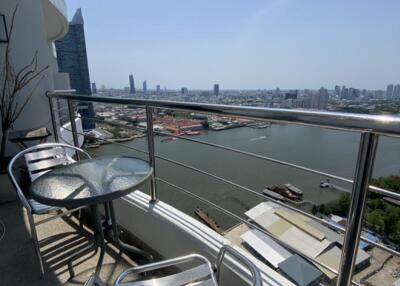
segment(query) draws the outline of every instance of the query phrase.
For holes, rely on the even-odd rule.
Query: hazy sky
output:
[[[400,0],[394,0],[342,0],[325,1],[319,0],[149,0],[144,1],[130,0],[66,0],[70,19],[77,8],[81,7],[83,12],[91,80],[98,84],[116,88],[128,86],[128,74],[133,73],[137,87],[146,79],[150,88],[154,88],[156,84],[169,88],[179,88],[184,86],[194,89],[212,88],[213,83],[219,83],[221,89],[296,88],[318,88],[322,86],[332,88],[335,84],[366,88],[385,88],[388,83],[400,83]]]

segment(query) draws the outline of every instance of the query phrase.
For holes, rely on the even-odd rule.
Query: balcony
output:
[[[379,138],[388,137],[394,140],[400,135],[400,118],[392,117],[261,108],[178,102],[96,97],[57,93],[49,96],[55,137],[57,141],[82,145],[81,137],[86,137],[86,148],[94,157],[105,154],[120,155],[132,155],[149,160],[155,171],[155,175],[149,185],[117,201],[116,210],[119,223],[136,243],[147,249],[157,257],[168,258],[195,252],[214,258],[219,248],[224,244],[231,244],[241,253],[253,261],[262,273],[263,285],[371,285],[381,275],[387,261],[399,261],[398,249],[386,241],[374,239],[364,232],[363,223],[368,198],[372,195],[399,200],[400,194],[370,184]],[[355,159],[354,179],[283,160],[274,156],[257,153],[227,142],[198,139],[192,136],[168,132],[158,124],[158,119],[171,111],[183,114],[194,113],[231,118],[244,118],[242,122],[254,120],[265,122],[254,126],[266,125],[265,121],[293,126],[294,130],[301,130],[305,126],[333,129],[335,137],[340,132],[355,134]],[[326,183],[330,188],[321,188],[320,196],[332,196],[333,187],[337,193],[349,192],[350,205],[345,224],[312,214],[310,210],[301,207],[301,200],[293,201],[276,196],[266,196],[249,181],[244,180],[239,176],[274,176],[263,174],[266,163],[286,171],[286,177],[294,176],[292,170],[309,174],[311,180],[329,179]],[[96,105],[119,107],[134,114],[124,121],[116,118],[107,119],[106,111],[94,118],[87,118],[78,114],[78,103],[90,102]],[[114,139],[82,132],[76,124],[80,120],[91,120],[102,126],[112,126],[133,132],[128,139]],[[228,271],[224,276],[227,285],[247,285],[250,273],[230,259],[226,264]],[[140,263],[136,257],[128,257],[120,264],[120,258],[115,256],[117,249],[110,245],[108,262],[113,271],[105,280],[110,283],[115,275],[128,264]],[[46,277],[45,281],[71,282],[66,265],[60,273],[48,260],[47,265],[51,277]],[[300,266],[308,274],[316,279],[301,282],[291,270],[293,265]],[[95,260],[91,260],[74,270],[83,277],[93,269]],[[230,164],[242,163],[230,172],[220,168],[218,160],[225,160]],[[217,161],[198,157],[201,162],[192,161],[188,154],[198,151],[203,156],[218,157]],[[69,113],[64,114],[54,107],[64,101],[68,101]],[[16,205],[10,205],[5,213],[14,212],[23,218],[21,209]],[[166,152],[179,140],[185,143],[172,153]],[[63,232],[70,231],[71,224],[67,221],[59,226]],[[133,118],[146,119],[145,124],[132,124]],[[43,238],[54,234],[54,228],[44,231]],[[23,251],[27,257],[34,256],[28,246]],[[60,121],[65,122],[65,116],[69,117],[70,125],[59,125]],[[34,281],[34,265],[31,266],[32,274],[27,281]],[[7,281],[14,282],[14,275],[7,273]],[[15,267],[19,262],[15,259],[11,259],[10,267]],[[365,251],[359,247],[366,243],[371,249]],[[142,139],[130,141],[133,137],[140,137],[139,133],[145,135]],[[291,186],[282,186],[285,192],[290,192]],[[79,220],[72,218],[76,229],[79,225]],[[24,229],[24,221],[20,219],[20,228]],[[213,190],[208,190],[203,186],[213,186]],[[252,158],[251,164],[243,158]],[[91,231],[87,226],[86,230],[89,235]],[[185,122],[191,126],[193,122]]]
[[[47,0],[43,2],[43,7],[45,19],[45,23],[47,34],[48,40],[52,42],[63,37],[68,31],[68,27],[67,10],[66,5],[64,0]]]

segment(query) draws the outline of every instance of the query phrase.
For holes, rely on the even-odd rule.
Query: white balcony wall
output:
[[[22,129],[46,127],[52,131],[50,111],[46,92],[62,86],[69,86],[68,78],[64,76],[58,76],[58,70],[53,51],[53,41],[65,35],[68,30],[68,22],[66,16],[66,8],[63,0],[56,0],[52,1],[46,0],[0,0],[0,13],[5,15],[8,29],[11,24],[12,13],[17,3],[19,5],[14,24],[14,30],[10,40],[11,48],[11,62],[16,72],[29,63],[30,63],[36,51],[38,56],[38,69],[48,66],[41,79],[34,81],[22,91],[19,96],[21,103],[30,93],[34,94],[22,114],[15,124],[14,129]],[[4,64],[5,47],[5,43],[0,43],[0,64]],[[9,144],[7,150],[7,155],[12,155],[17,151],[17,147],[13,144]]]

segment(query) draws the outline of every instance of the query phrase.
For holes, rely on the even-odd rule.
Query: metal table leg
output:
[[[95,285],[100,286],[105,286],[104,282],[99,277],[103,262],[104,258],[105,250],[105,242],[102,224],[101,223],[101,219],[99,214],[98,205],[91,205],[91,209],[93,224],[95,239],[95,244],[96,248],[100,247],[100,252],[99,259],[98,259],[95,271],[91,276],[89,280],[85,283],[85,286],[91,286]]]
[[[118,228],[114,209],[112,200],[107,203],[108,205],[109,211],[111,218],[112,226],[113,238],[114,242],[118,248],[121,248],[132,253],[138,254],[144,257],[150,261],[151,262],[154,260],[152,255],[147,252],[137,248],[133,246],[123,242],[120,240],[118,232]]]
[[[97,263],[95,273],[96,276],[99,275],[102,265],[104,257],[105,247],[105,243],[104,236],[98,209],[98,205],[91,205],[91,214],[94,236],[94,243],[90,246],[83,249],[79,251],[69,258],[68,262],[68,266],[70,271],[71,276],[74,277],[75,275],[72,265],[72,261],[77,259],[81,257],[85,254],[93,251],[97,252],[98,248],[100,248],[100,256]]]

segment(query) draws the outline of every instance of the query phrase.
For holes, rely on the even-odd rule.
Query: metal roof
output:
[[[242,240],[247,244],[266,260],[272,265],[276,268],[278,268],[278,264],[293,255],[287,250],[272,239],[263,233],[257,230],[253,229],[246,232],[241,236]]]
[[[311,264],[301,257],[295,254],[279,264],[280,270],[299,285],[302,286],[307,286],[314,283],[321,278],[321,276],[324,274]]]

